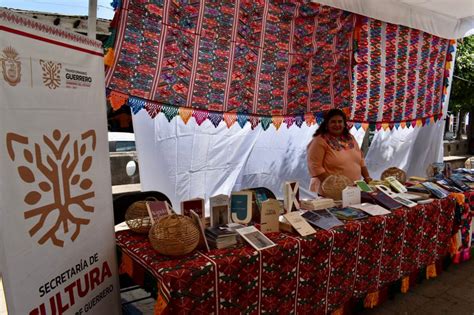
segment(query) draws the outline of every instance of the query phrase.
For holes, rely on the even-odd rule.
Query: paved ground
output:
[[[427,280],[411,289],[407,294],[398,293],[394,299],[388,301],[373,309],[364,310],[360,315],[407,315],[411,314],[434,315],[474,315],[474,259],[460,265],[451,265],[449,269],[434,279]],[[124,315],[144,315],[153,314],[154,299],[146,299],[142,301],[123,306]],[[147,296],[146,293],[140,290],[136,290],[122,294],[122,303],[133,299]],[[0,315],[7,315],[5,304],[3,297],[3,287],[0,280]]]
[[[402,315],[406,314],[443,315],[474,315],[474,259],[470,261],[459,265],[451,265],[448,270],[444,272],[436,278],[423,281],[422,284],[417,285],[406,294],[397,294],[393,300],[389,300],[377,307],[371,310],[366,310],[360,315]]]

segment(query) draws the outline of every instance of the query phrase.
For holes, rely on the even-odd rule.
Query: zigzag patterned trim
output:
[[[77,34],[52,26],[47,25],[34,20],[29,18],[23,17],[8,11],[4,10],[0,10],[0,19],[14,24],[23,26],[52,35],[65,39],[69,40],[101,49],[102,47],[102,43],[91,39],[85,36]]]

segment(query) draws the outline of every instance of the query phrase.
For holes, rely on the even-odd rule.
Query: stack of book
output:
[[[327,198],[318,198],[320,199],[304,200],[300,200],[300,205],[301,209],[308,210],[319,210],[334,207],[335,204],[333,199]]]
[[[232,230],[225,226],[219,226],[213,227],[206,228],[205,233],[208,243],[210,247],[220,249],[230,247],[237,244],[237,237],[238,233],[236,231]]]

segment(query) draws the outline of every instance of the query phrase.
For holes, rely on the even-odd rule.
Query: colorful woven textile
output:
[[[249,114],[268,115],[301,115],[307,112],[316,112],[334,107],[350,107],[350,91],[353,25],[355,20],[354,15],[344,11],[301,0],[275,1],[199,1],[191,3],[184,1],[152,1],[124,0],[120,12],[120,18],[115,45],[115,59],[107,74],[106,84],[109,89],[147,100],[170,105],[222,112],[235,111]]]
[[[159,301],[167,301],[166,312],[171,314],[184,313],[248,313],[323,314],[334,311],[354,297],[361,297],[428,265],[445,256],[448,252],[455,207],[453,199],[435,200],[430,205],[399,209],[384,217],[373,217],[360,221],[352,222],[331,231],[319,231],[314,235],[302,238],[293,234],[273,233],[268,235],[278,246],[259,252],[247,245],[241,245],[237,248],[216,250],[205,253],[198,251],[180,258],[164,257],[154,251],[146,237],[127,231],[117,232],[116,237],[119,248],[158,280]]]
[[[353,106],[352,117],[354,121],[363,122],[384,122],[391,123],[405,121],[414,121],[440,114],[445,75],[445,64],[449,41],[417,30],[406,27],[383,22],[371,18],[359,17],[356,26],[356,36],[358,42],[354,72],[353,89]]]
[[[368,123],[377,125],[375,129],[411,126],[420,126],[434,122],[442,116],[442,105],[449,75],[447,68],[453,49],[449,47],[450,41],[417,30],[355,15],[338,9],[301,0],[227,1],[189,3],[184,1],[150,1],[124,0],[114,19],[116,41],[113,49],[107,41],[107,65],[106,84],[111,105],[116,108],[128,103],[135,113],[144,108],[152,118],[162,111],[170,122],[178,114],[186,124],[192,115],[199,125],[207,119],[216,126],[224,120],[228,127],[237,121],[242,128],[249,121],[253,129],[260,123],[265,130],[271,123],[278,129],[283,122],[289,127],[294,124],[300,127],[304,120],[309,126],[322,118],[322,111],[335,107],[343,108],[357,128],[368,128]],[[357,47],[353,64],[353,38]]]

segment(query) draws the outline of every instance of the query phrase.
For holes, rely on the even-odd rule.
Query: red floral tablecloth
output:
[[[122,253],[122,271],[131,274],[134,265],[145,270],[156,278],[159,290],[156,312],[205,314],[214,313],[301,313],[322,314],[336,310],[352,298],[364,297],[368,293],[375,292],[384,286],[436,261],[449,253],[455,213],[455,201],[450,197],[425,205],[395,210],[389,215],[351,222],[330,231],[321,230],[312,236],[302,237],[287,233],[272,233],[268,235],[278,246],[259,252],[246,244],[230,249],[213,250],[209,252],[197,251],[180,258],[163,256],[154,251],[146,236],[126,231],[116,232],[117,244]]]

